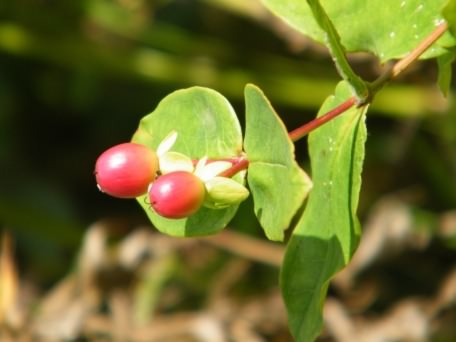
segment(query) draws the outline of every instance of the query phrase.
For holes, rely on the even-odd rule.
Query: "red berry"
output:
[[[134,198],[146,193],[149,185],[155,178],[158,167],[158,159],[154,151],[143,145],[132,143],[123,143],[110,148],[101,154],[96,162],[95,173],[97,183],[100,190],[115,197],[126,198]]]
[[[149,196],[151,204],[155,211],[161,216],[174,219],[187,217],[193,214],[200,208],[204,201],[205,195],[205,187],[203,182],[198,177],[191,173],[186,171],[174,171],[161,176],[153,183],[149,191]]]

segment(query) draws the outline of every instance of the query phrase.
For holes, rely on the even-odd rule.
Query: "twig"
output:
[[[340,76],[350,84],[358,101],[362,100],[368,96],[369,89],[367,83],[362,78],[357,75],[350,65],[347,58],[345,49],[342,44],[340,37],[334,25],[321,4],[319,0],[306,0],[313,13],[313,16],[320,27],[326,34],[325,42],[331,55]]]
[[[325,114],[294,130],[289,133],[289,136],[292,141],[297,141],[305,136],[312,131],[343,113],[356,104],[356,98],[353,96],[347,100],[331,110]]]
[[[220,174],[220,176],[225,177],[231,177],[235,175],[237,173],[248,168],[249,162],[245,157],[242,157],[238,159],[237,162],[233,163],[232,167],[231,167]]]
[[[365,98],[360,101],[354,95],[326,113],[303,125],[289,132],[290,139],[295,142],[301,139],[314,130],[331,120],[342,114],[355,105],[363,105],[372,101],[376,93],[386,85],[391,80],[395,78],[416,60],[434,43],[445,33],[449,25],[445,22],[441,24],[414,49],[408,55],[386,70],[375,81],[370,84],[369,91]],[[233,163],[232,167],[221,174],[221,176],[230,177],[242,170],[247,169],[249,161],[245,158],[241,158],[237,162]]]
[[[393,66],[390,79],[394,79],[395,78],[412,63],[417,59],[434,43],[445,33],[448,28],[448,24],[445,22],[443,22],[413,50],[405,57],[399,61]]]
[[[385,86],[388,82],[396,77],[416,60],[434,43],[445,33],[448,28],[448,24],[443,22],[413,50],[405,57],[397,62],[393,67],[388,69],[379,76],[370,86],[370,91],[366,98],[361,100],[361,104],[371,103],[376,93]],[[296,141],[302,138],[312,131],[346,111],[354,105],[357,104],[356,97],[351,97],[325,114],[298,128],[290,132],[289,135],[292,141]]]

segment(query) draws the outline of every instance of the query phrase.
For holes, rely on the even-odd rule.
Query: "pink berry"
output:
[[[161,176],[153,183],[149,191],[149,199],[154,210],[161,216],[175,219],[187,217],[195,213],[200,208],[204,201],[205,195],[205,187],[203,182],[198,177],[191,173],[186,171],[175,171]]]
[[[132,198],[137,197],[146,193],[149,185],[155,178],[158,167],[158,159],[154,151],[143,145],[132,143],[124,143],[111,147],[100,155],[96,162],[95,173],[97,183],[100,190],[112,196],[122,198]]]

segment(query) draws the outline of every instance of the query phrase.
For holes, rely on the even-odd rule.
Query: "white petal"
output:
[[[203,167],[199,169],[198,170],[198,174],[195,170],[195,174],[204,181],[207,181],[215,177],[228,169],[232,166],[232,163],[227,161],[215,161],[217,162],[212,162],[207,164]]]
[[[182,171],[193,172],[193,161],[187,156],[181,153],[171,151],[165,153],[159,157],[159,167],[162,174],[169,173],[175,171]]]
[[[176,131],[171,131],[161,142],[158,147],[156,152],[159,157],[169,151],[174,144],[177,138],[178,134]]]
[[[194,173],[199,177],[199,175],[201,172],[201,171],[205,166],[207,162],[207,156],[202,157],[197,163],[195,167],[195,169]]]

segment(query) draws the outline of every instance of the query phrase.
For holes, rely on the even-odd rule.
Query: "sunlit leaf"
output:
[[[438,83],[441,90],[444,95],[447,96],[451,85],[452,75],[452,65],[455,60],[456,56],[456,49],[452,49],[448,51],[448,52],[437,58],[438,64]]]
[[[246,128],[244,146],[249,161],[248,176],[248,182],[254,201],[254,210],[268,238],[272,240],[282,240],[285,230],[298,209],[301,205],[311,186],[311,182],[306,174],[295,161],[294,152],[294,146],[281,119],[277,116],[269,102],[260,89],[253,85],[247,85],[245,89],[246,113]]]
[[[456,36],[456,0],[447,0],[446,4],[443,9],[442,12],[443,15],[448,24],[449,28],[455,38]]]
[[[358,243],[360,231],[356,213],[361,182],[361,175],[366,135],[364,109],[353,108],[313,132],[309,136],[309,149],[314,187],[310,193],[304,213],[294,230],[288,245],[281,273],[281,286],[289,317],[289,323],[291,331],[297,341],[312,341],[319,335],[322,324],[322,307],[330,279],[339,270],[348,263]],[[319,116],[351,96],[349,86],[342,81],[337,88],[335,96],[330,97],[322,106]]]
[[[422,40],[434,30],[444,20],[439,12],[447,0],[322,0],[321,4],[334,24],[341,38],[342,43],[348,51],[369,51],[379,57],[381,61],[402,57],[414,48]],[[282,0],[263,0],[263,4],[297,30],[324,44],[327,37],[315,20],[311,11],[306,1]],[[439,46],[453,46],[456,42],[448,33],[436,46],[430,49],[426,56],[430,57],[442,54],[445,50]]]
[[[211,89],[198,87],[191,88],[177,91],[164,98],[153,112],[142,119],[132,141],[144,144],[154,149],[158,147],[161,141],[173,131],[177,131],[177,139],[171,150],[186,155],[195,160],[207,156],[212,159],[235,157],[241,153],[242,145],[242,138],[240,126],[234,111],[229,103],[222,95]],[[138,197],[139,202],[156,228],[165,233],[176,236],[195,236],[212,234],[224,228],[234,215],[237,209],[235,205],[225,209],[216,210],[203,207],[195,214],[187,218],[181,219],[169,219],[158,215],[151,209],[146,196]]]

